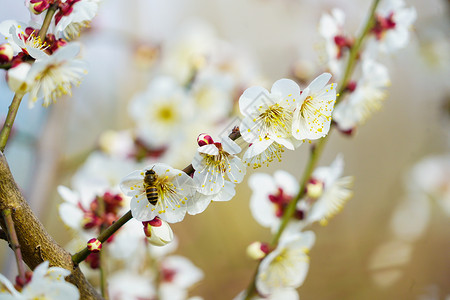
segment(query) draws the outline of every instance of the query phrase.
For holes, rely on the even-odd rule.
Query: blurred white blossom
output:
[[[69,300],[78,300],[80,296],[77,287],[63,279],[69,275],[70,275],[70,271],[59,267],[49,267],[49,262],[45,261],[35,268],[30,281],[23,287],[21,291],[17,291],[9,280],[0,273],[0,298],[5,300],[9,299],[28,300],[36,299]]]

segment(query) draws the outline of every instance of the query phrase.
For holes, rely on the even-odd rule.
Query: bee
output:
[[[158,202],[158,198],[159,198],[157,189],[156,184],[157,178],[158,180],[158,176],[156,173],[152,168],[151,170],[147,170],[145,173],[144,180],[144,185],[146,193],[146,196],[150,204],[154,205]]]

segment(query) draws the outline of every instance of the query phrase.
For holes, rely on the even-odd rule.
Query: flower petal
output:
[[[235,157],[229,161],[229,167],[227,170],[228,177],[232,183],[238,183],[242,182],[246,172],[246,167],[242,161],[237,157]]]
[[[322,89],[328,82],[331,78],[333,76],[329,73],[323,73],[314,79],[308,86],[309,90],[310,88],[311,93],[316,93]]]
[[[294,108],[300,97],[300,88],[296,82],[292,80],[288,79],[280,79],[273,84],[271,91],[273,97],[279,99],[278,103],[284,107],[289,107]]]
[[[143,185],[143,181],[145,173],[142,171],[136,170],[131,173],[122,179],[121,184],[120,182],[120,187],[123,193],[128,196],[134,196],[141,193],[145,192],[144,186]]]

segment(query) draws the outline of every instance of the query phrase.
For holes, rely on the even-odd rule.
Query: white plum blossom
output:
[[[336,99],[336,83],[327,84],[331,78],[331,74],[327,73],[323,73],[313,80],[306,89],[302,91],[301,97],[297,100],[292,123],[292,135],[299,140],[315,140],[323,137],[327,135],[329,131],[331,122],[331,114],[333,110]]]
[[[342,156],[340,154],[329,167],[319,167],[313,173],[306,187],[306,197],[300,200],[297,204],[295,214],[288,226],[293,230],[297,230],[318,221],[325,225],[327,220],[339,212],[347,201],[354,195],[350,189],[353,183],[353,177],[349,176],[345,177],[341,177],[343,171],[344,163]],[[296,197],[299,192],[299,183],[293,176],[286,172],[280,170],[275,172],[273,177],[267,174],[261,173],[254,173],[249,179],[249,184],[253,192],[250,201],[250,206],[251,212],[256,221],[262,226],[270,228],[272,232],[276,232],[288,205]]]
[[[187,298],[187,289],[205,277],[202,270],[197,267],[190,261],[184,257],[176,255],[165,257],[161,262],[160,267],[160,278],[161,282],[159,288],[161,299],[172,300],[182,300]]]
[[[227,137],[218,142],[214,142],[210,136],[206,135],[209,138],[207,143],[200,139],[203,135],[199,136],[199,144],[200,146],[192,161],[192,165],[195,170],[193,177],[193,179],[197,187],[197,191],[202,194],[207,195],[217,194],[225,185],[225,180],[227,179],[233,183],[238,183],[242,181],[246,172],[246,168],[245,166],[237,155],[241,150],[241,149],[234,141]]]
[[[448,154],[436,155],[427,157],[416,163],[406,178],[406,183],[410,194],[416,197],[424,197],[437,203],[446,215],[450,216],[450,155]]]
[[[372,31],[375,35],[379,49],[384,52],[391,52],[404,47],[408,44],[410,27],[411,27],[417,16],[416,11],[414,7],[406,7],[404,0],[383,0],[377,8],[376,15],[375,24]]]
[[[325,47],[327,63],[330,70],[335,76],[340,77],[341,73],[343,70],[345,59],[344,61],[343,56],[344,48],[349,48],[351,45],[351,41],[347,38],[344,35],[343,27],[345,19],[344,11],[336,8],[331,11],[331,14],[323,14],[320,20],[319,25],[319,32],[321,36],[325,39]]]
[[[278,290],[289,288],[296,288],[302,285],[308,272],[309,266],[309,260],[308,253],[315,241],[315,234],[311,231],[300,232],[282,236],[276,249],[275,249],[264,258],[259,266],[256,278],[256,287],[259,293],[265,296],[269,296]]]
[[[80,50],[80,45],[76,43],[71,43],[66,46],[60,48],[51,55],[41,59],[36,60],[30,69],[27,75],[27,84],[29,87],[29,107],[33,107],[35,102],[40,98],[44,98],[43,106],[47,106],[63,95],[67,94],[71,95],[71,86],[80,84],[83,75],[87,73],[85,62],[76,58]]]
[[[196,113],[202,120],[216,123],[227,118],[231,113],[233,102],[233,78],[226,74],[220,72],[211,68],[212,69],[203,70],[197,74],[196,78],[192,86],[191,93],[196,106]]]
[[[351,176],[341,177],[344,167],[344,163],[342,155],[338,155],[329,167],[320,167],[314,170],[310,182],[306,188],[310,190],[314,186],[320,186],[320,191],[319,193],[307,191],[307,196],[311,195],[318,198],[312,199],[307,199],[307,203],[312,200],[313,202],[309,209],[305,208],[306,214],[305,222],[308,224],[318,221],[323,225],[327,224],[328,219],[339,213],[343,206],[353,195],[353,193],[350,189],[353,185],[353,177]]]
[[[111,299],[122,299],[133,300],[152,299],[157,296],[157,293],[154,286],[154,278],[148,274],[138,274],[135,272],[128,270],[124,270],[119,272],[116,272],[108,277],[108,292]]]
[[[86,239],[95,237],[99,234],[98,230],[100,225],[108,226],[119,217],[126,212],[127,204],[121,195],[119,186],[120,180],[135,168],[133,163],[127,160],[110,157],[99,152],[93,152],[82,166],[75,174],[72,178],[72,189],[62,186],[58,186],[58,191],[64,202],[59,207],[59,213],[64,224]],[[102,201],[106,209],[104,212],[100,212],[98,201]]]
[[[21,63],[16,66],[11,68],[7,71],[7,78],[8,86],[11,90],[12,91],[16,93],[25,93],[28,91],[29,87],[27,83],[27,77],[29,72],[31,68],[31,64],[27,63]]]
[[[16,290],[11,282],[0,273],[0,298],[5,300],[10,299],[25,300],[36,299],[69,300],[78,300],[80,297],[77,287],[63,279],[70,274],[70,271],[59,267],[49,267],[49,262],[45,261],[35,268],[30,282],[25,285],[20,292]]]
[[[134,171],[123,179],[120,186],[124,194],[131,197],[131,211],[134,218],[140,221],[149,221],[158,216],[163,220],[170,223],[175,223],[183,220],[187,210],[188,201],[195,201],[192,197],[195,192],[193,180],[187,174],[182,171],[174,169],[168,165],[161,163],[157,163],[147,167],[143,170]],[[146,176],[146,172],[152,170],[154,171],[156,175],[156,181],[153,183],[157,190],[158,198],[155,204],[151,204],[147,197],[146,190],[148,184],[143,180]]]
[[[27,54],[36,59],[40,59],[44,58],[48,56],[44,51],[48,46],[42,41],[40,39],[37,34],[38,30],[31,27],[31,25],[13,20],[7,20],[0,23],[0,34],[4,36],[5,41],[9,43],[13,48],[15,54],[23,51]]]
[[[273,177],[264,173],[255,173],[251,175],[248,181],[253,192],[250,201],[250,210],[255,220],[262,226],[271,228],[272,232],[275,232],[278,228],[282,217],[287,206],[290,202],[299,192],[299,184],[295,177],[285,171],[279,170],[274,173]]]
[[[67,40],[71,40],[79,36],[82,28],[89,26],[91,20],[96,16],[98,9],[98,4],[101,0],[81,0],[77,1],[71,0],[65,0],[60,4],[60,8],[55,16],[55,27],[54,31],[57,36],[63,38]]]
[[[333,112],[333,119],[338,125],[339,129],[346,131],[352,130],[365,122],[373,113],[381,108],[382,102],[386,96],[385,88],[391,84],[387,68],[383,65],[371,59],[368,58],[363,60],[362,65],[362,76],[356,83],[354,90],[336,106]]]
[[[130,104],[129,108],[130,114],[137,124],[137,136],[149,146],[157,147],[163,146],[171,141],[179,139],[182,129],[193,116],[193,102],[184,89],[170,77],[161,76],[156,78],[151,82],[146,91],[136,96]]]
[[[300,88],[294,81],[287,79],[280,79],[274,83],[270,93],[266,89],[256,86],[246,89],[241,96],[239,100],[240,111],[245,116],[240,125],[240,131],[243,139],[251,145],[244,155],[244,160],[248,165],[252,164],[255,168],[272,161],[276,156],[279,160],[284,147],[293,150],[302,143],[295,140],[291,133],[292,121],[292,115],[298,101],[300,101]]]
[[[175,78],[181,84],[189,84],[199,70],[203,69],[207,66],[209,58],[216,48],[217,41],[213,31],[210,27],[204,23],[196,21],[186,23],[179,32],[170,40],[163,44],[162,53],[162,66],[163,70]]]

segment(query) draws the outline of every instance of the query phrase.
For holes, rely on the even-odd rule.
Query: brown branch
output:
[[[78,267],[73,264],[70,253],[56,243],[56,242],[48,233],[42,224],[36,217],[23,197],[18,188],[11,173],[5,157],[0,151],[0,210],[9,209],[14,212],[12,216],[23,257],[24,262],[32,269],[44,261],[49,261],[51,266],[57,266],[71,271],[72,273],[66,280],[77,286],[80,292],[81,299],[103,299],[95,290],[86,279]],[[0,220],[2,228],[6,228],[3,220]]]

